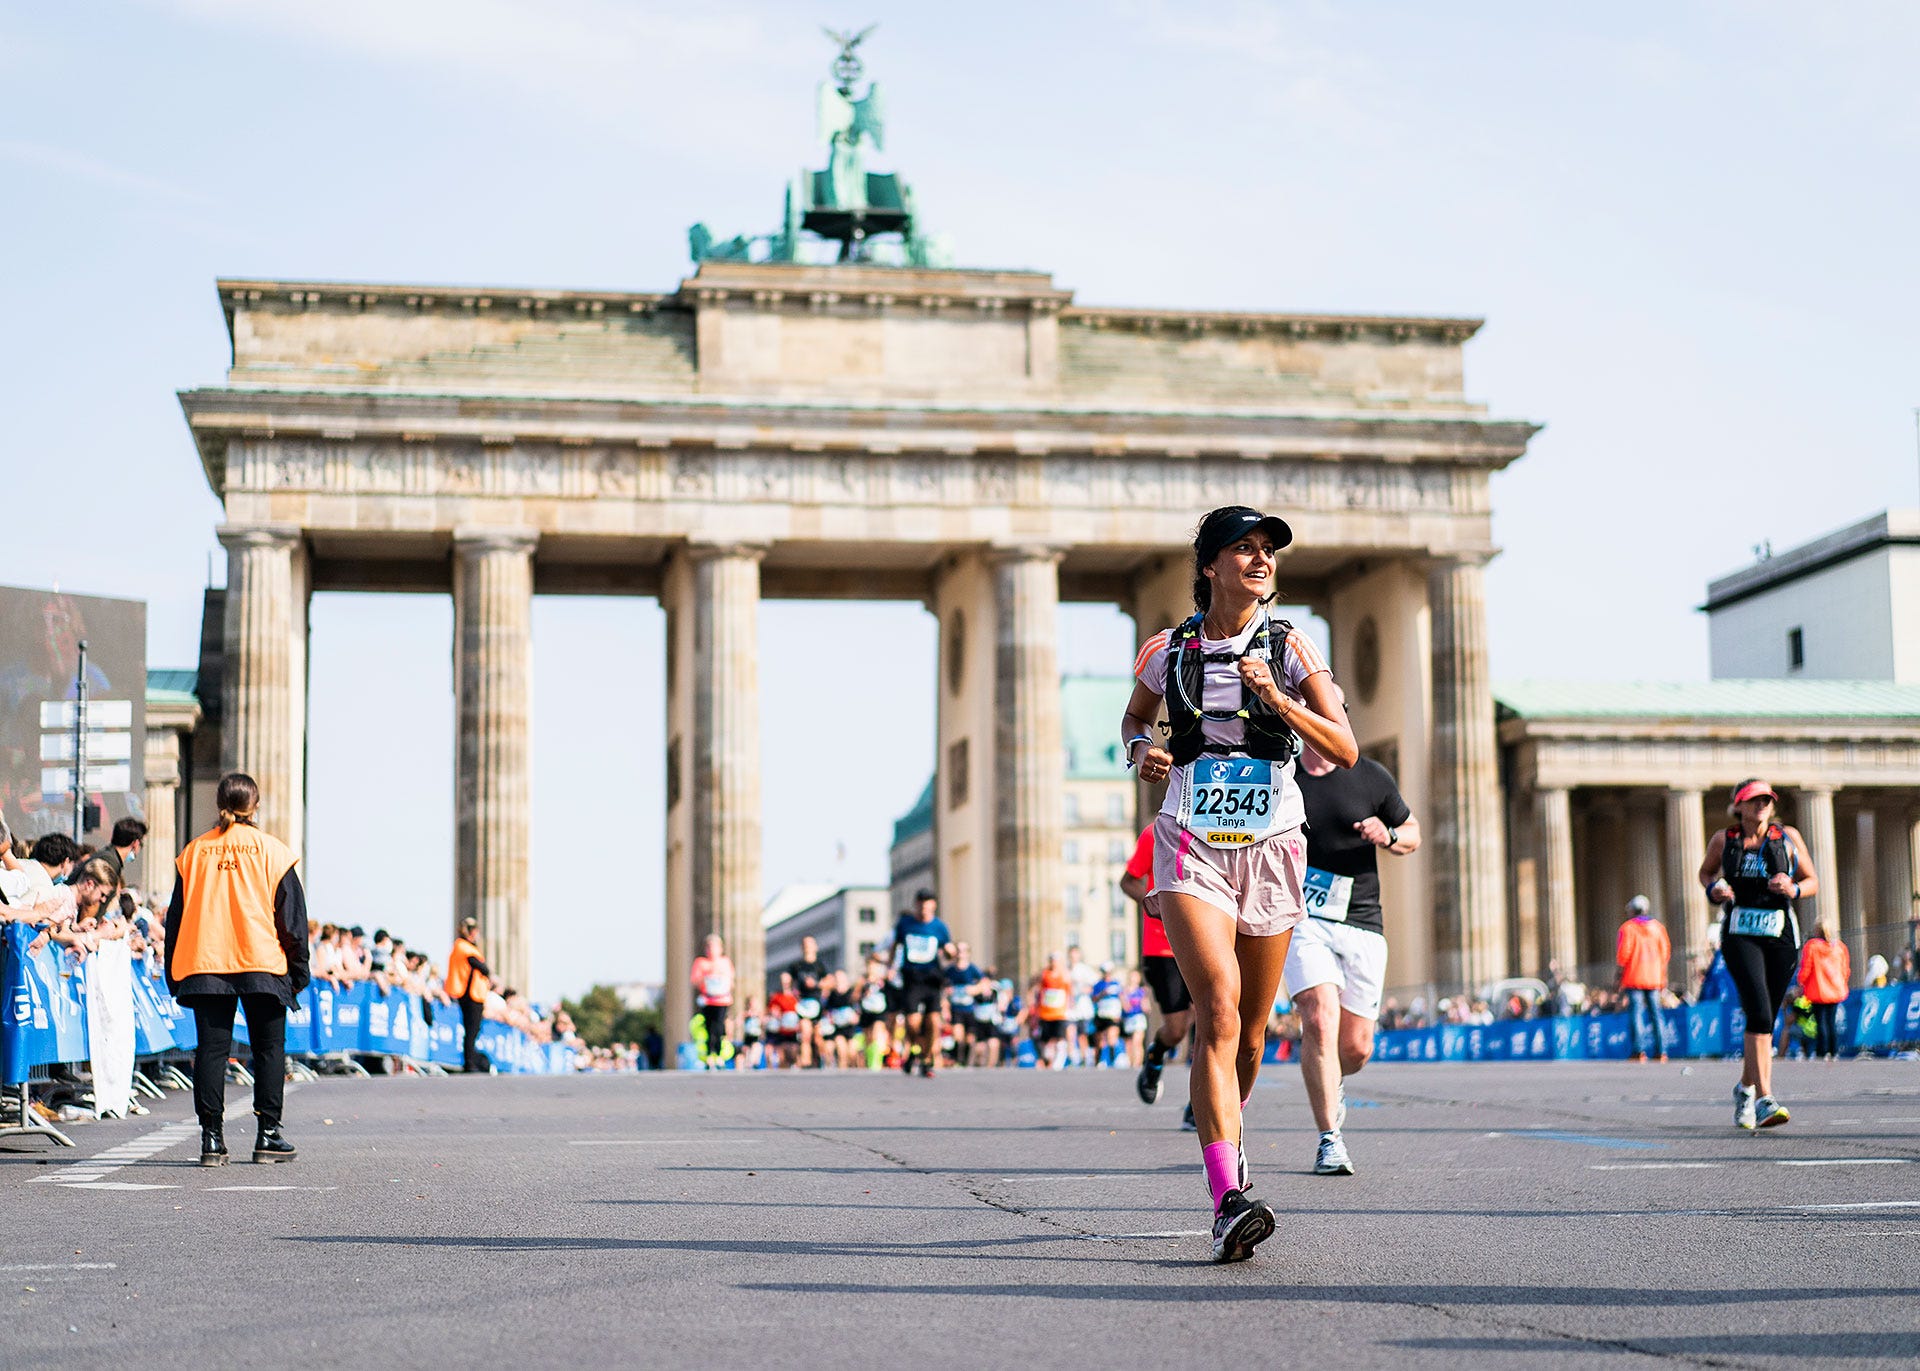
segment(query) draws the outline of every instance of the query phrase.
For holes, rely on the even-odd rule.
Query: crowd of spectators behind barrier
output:
[[[77,966],[110,941],[124,939],[134,960],[148,975],[160,977],[166,966],[167,911],[160,901],[123,882],[124,871],[144,843],[146,824],[132,818],[117,821],[108,843],[96,848],[55,832],[29,842],[12,834],[0,818],[0,923],[23,923],[40,929],[28,946],[34,953],[50,943]],[[309,928],[310,967],[313,980],[343,993],[359,982],[370,982],[381,991],[416,994],[429,1020],[437,1011],[457,1014],[447,993],[443,969],[428,952],[414,950],[385,930],[326,923]],[[560,1043],[574,1048],[580,1070],[631,1070],[644,1062],[644,1043],[591,1047],[580,1039],[566,1006],[543,1011],[515,987],[495,987],[488,992],[483,1017],[519,1029],[539,1044]],[[86,1072],[63,1062],[53,1072],[56,1086],[86,1086]],[[377,1058],[365,1063],[397,1074],[420,1069],[404,1058]],[[658,1065],[657,1032],[652,1064]]]

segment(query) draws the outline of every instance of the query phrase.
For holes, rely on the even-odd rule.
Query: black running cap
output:
[[[1257,529],[1267,532],[1276,551],[1289,546],[1293,537],[1291,527],[1278,516],[1267,515],[1246,506],[1228,506],[1214,511],[1207,516],[1200,527],[1196,541],[1197,554],[1202,565],[1210,564],[1224,548]]]

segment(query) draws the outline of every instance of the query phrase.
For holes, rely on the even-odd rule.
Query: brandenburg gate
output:
[[[302,846],[309,596],[327,590],[451,593],[457,710],[455,916],[476,916],[506,982],[526,985],[533,926],[528,880],[530,611],[534,594],[656,595],[667,613],[665,902],[670,1026],[687,1019],[685,969],[703,933],[723,934],[749,987],[760,982],[762,752],[795,743],[760,737],[758,692],[784,670],[757,654],[756,611],[762,597],[919,600],[939,621],[937,858],[944,911],[957,931],[1020,976],[1064,942],[1062,748],[1055,627],[1061,600],[1118,603],[1145,637],[1190,613],[1190,531],[1207,508],[1235,501],[1283,513],[1297,530],[1279,571],[1284,598],[1324,615],[1361,746],[1396,769],[1429,843],[1386,878],[1398,975],[1458,986],[1508,972],[1501,806],[1482,583],[1491,545],[1488,477],[1523,453],[1535,426],[1493,418],[1463,390],[1462,351],[1478,320],[1106,308],[1078,303],[1045,273],[710,260],[667,294],[226,280],[218,285],[233,344],[226,384],[181,394],[210,486],[224,503],[227,554],[223,762],[259,777],[267,828]],[[831,730],[848,747],[886,746],[849,718]]]

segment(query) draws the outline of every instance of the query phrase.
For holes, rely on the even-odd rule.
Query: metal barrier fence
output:
[[[1614,1014],[1506,1020],[1486,1025],[1451,1024],[1384,1031],[1377,1036],[1376,1058],[1382,1061],[1504,1061],[1620,1060],[1631,1054],[1631,1015]],[[1838,1008],[1836,1024],[1839,1051],[1844,1055],[1898,1050],[1920,1045],[1920,983],[1910,982],[1854,991]],[[1737,998],[1707,1000],[1662,1011],[1668,1055],[1676,1057],[1715,1058],[1740,1055],[1746,1023]]]
[[[98,1056],[88,1009],[87,962],[77,962],[63,949],[47,946],[29,954],[37,929],[17,924],[0,927],[0,1089],[17,1094],[20,1118],[0,1130],[39,1133],[71,1146],[70,1140],[32,1110],[31,1091],[36,1079],[46,1081],[49,1066],[83,1064]],[[308,986],[286,1018],[286,1051],[290,1063],[330,1063],[365,1074],[353,1059],[359,1055],[396,1057],[431,1071],[462,1065],[461,1023],[451,1008],[430,1019],[420,996],[359,981],[344,990],[321,980]],[[138,962],[132,977],[131,1022],[137,1091],[158,1098],[161,1085],[191,1088],[178,1066],[192,1052],[197,1040],[193,1015],[171,997],[157,968]],[[539,1043],[517,1028],[491,1021],[482,1026],[478,1046],[499,1072],[518,1074],[566,1073],[575,1069],[573,1048]],[[248,1043],[243,1009],[233,1025],[236,1046]]]

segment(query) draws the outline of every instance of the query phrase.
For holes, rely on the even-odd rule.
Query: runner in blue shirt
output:
[[[932,891],[923,889],[916,893],[915,912],[901,915],[893,933],[893,963],[901,978],[902,1009],[907,1017],[908,1051],[902,1055],[902,1071],[911,1076],[916,1066],[924,1077],[931,1078],[935,1073],[942,998],[946,983],[944,959],[957,954],[948,927],[937,916],[937,899]]]
[[[1094,1005],[1093,1030],[1097,1066],[1106,1068],[1116,1064],[1120,1054],[1124,987],[1114,977],[1114,968],[1112,962],[1102,963],[1099,976],[1089,993]]]
[[[977,996],[990,998],[995,990],[991,983],[982,984],[985,973],[972,962],[968,943],[958,943],[955,962],[945,970],[945,979],[949,988],[949,1013],[953,1044],[953,1059],[956,1065],[972,1065],[972,1049],[977,1040],[977,1017],[974,1012]]]

